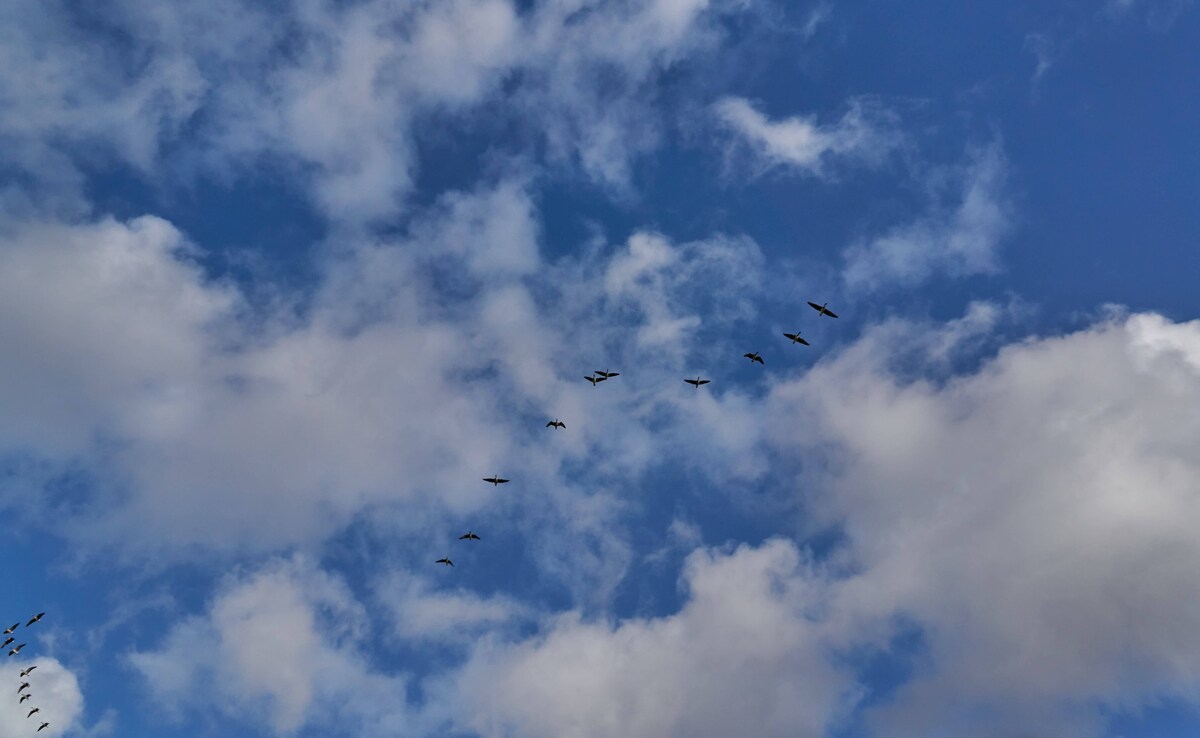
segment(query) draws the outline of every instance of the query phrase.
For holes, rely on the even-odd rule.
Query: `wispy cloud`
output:
[[[914,222],[895,227],[884,234],[853,245],[845,251],[844,280],[851,289],[870,290],[892,285],[910,286],[924,282],[936,274],[959,276],[995,272],[999,267],[996,253],[1002,238],[1010,231],[1012,217],[1005,186],[1008,166],[1000,143],[994,143],[971,150],[967,161],[948,177],[939,176],[932,190],[928,212]]]
[[[730,97],[718,102],[713,109],[721,122],[739,137],[739,141],[747,146],[763,169],[779,166],[796,169],[811,175],[823,176],[834,162],[842,161],[876,166],[901,143],[896,129],[894,116],[884,108],[867,100],[853,100],[846,113],[836,122],[825,125],[819,124],[814,117],[793,117],[772,121],[744,98]]]

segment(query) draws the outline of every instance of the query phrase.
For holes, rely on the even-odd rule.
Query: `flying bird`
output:
[[[22,643],[10,650],[8,655],[12,656],[19,654],[22,648],[26,646],[26,643]]]
[[[785,332],[783,335],[791,340],[792,344],[799,343],[805,345],[811,345],[808,341],[800,336],[799,332],[794,334]]]
[[[459,536],[459,540],[481,540],[479,536],[469,531],[468,533],[463,535]]]
[[[37,665],[33,665],[21,671],[19,676],[23,678],[24,677],[30,674],[33,670],[37,668]]]
[[[758,352],[753,352],[744,354],[744,357],[748,359],[753,363],[757,362],[757,363],[765,365],[765,363],[762,358]]]
[[[828,316],[832,318],[836,318],[839,316],[826,308],[827,303],[819,305],[809,300],[808,304],[814,309],[818,311],[819,315]]]
[[[500,478],[498,476],[494,476],[489,478],[483,478],[483,481],[491,483],[495,486],[503,483],[507,483],[511,480]]]
[[[37,712],[40,712],[40,708],[34,707],[27,715],[27,719]]]
[[[15,641],[15,638],[14,638],[10,636],[10,637],[6,639],[3,643],[4,644],[0,644],[0,648],[6,647],[7,646],[11,643]]]
[[[24,690],[30,687],[30,683],[26,682],[22,682],[19,687],[17,691],[18,695],[19,694]]]
[[[597,370],[595,374],[604,379],[607,379],[615,377],[620,376],[620,373],[614,372],[601,371]]]
[[[20,624],[18,622],[9,627],[3,631],[3,634],[12,634],[15,630]]]
[[[695,379],[685,379],[684,382],[691,384],[698,389],[701,385],[706,384],[710,382],[710,380],[702,379],[699,376]]]
[[[600,382],[604,381],[608,378],[603,376],[599,377],[592,376],[588,376],[584,378],[592,383],[593,387]]]
[[[32,693],[27,693],[23,695],[22,695],[20,699],[19,700],[19,704],[22,703],[28,699],[32,698]]]
[[[49,722],[43,722],[39,727],[36,732],[40,732],[43,729],[49,726]]]
[[[452,562],[449,558],[443,558],[436,561],[434,563],[444,564],[448,566],[453,567],[454,566]]]
[[[546,423],[546,427],[553,427],[563,429],[565,429],[565,424],[557,419]]]
[[[26,627],[30,626],[35,623],[41,620],[45,613],[46,612],[41,612],[34,616],[30,620],[26,625]]]

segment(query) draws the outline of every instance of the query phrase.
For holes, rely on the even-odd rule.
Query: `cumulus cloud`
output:
[[[343,582],[299,559],[273,561],[253,572],[229,578],[212,599],[207,612],[176,624],[157,649],[131,653],[128,659],[160,706],[178,718],[194,710],[214,710],[259,724],[276,734],[292,734],[309,725],[351,725],[362,732],[397,731],[408,726],[403,695],[404,679],[373,672],[359,651],[366,627],[364,613]]]
[[[750,151],[764,169],[779,166],[789,167],[817,177],[827,174],[830,165],[840,161],[876,165],[901,143],[892,115],[878,105],[865,100],[854,100],[845,114],[835,123],[822,125],[812,117],[797,116],[775,121],[771,120],[744,98],[727,97],[717,103],[714,109],[722,124],[729,128]]]
[[[486,737],[507,735],[600,737],[723,736],[750,733],[767,736],[819,736],[853,704],[857,694],[850,675],[826,660],[821,637],[821,609],[828,592],[822,574],[789,543],[775,539],[758,548],[742,547],[730,552],[698,551],[689,557],[682,580],[691,596],[676,615],[614,623],[585,621],[573,612],[559,617],[537,638],[514,645],[492,644],[479,648],[458,679],[462,727]]]
[[[389,610],[389,618],[393,623],[395,635],[402,640],[467,645],[484,633],[494,634],[529,619],[532,614],[526,606],[506,596],[483,597],[466,590],[440,591],[433,588],[430,583],[407,574],[396,572],[384,578],[378,589],[379,598]]]
[[[23,669],[36,666],[36,670],[25,679],[31,686],[26,692],[35,695],[32,699],[16,706],[17,696],[12,696],[12,705],[0,712],[0,738],[24,738],[32,734],[43,720],[51,724],[38,735],[51,737],[62,735],[78,727],[84,708],[84,701],[76,674],[53,658],[36,658],[17,661],[7,656],[6,666],[12,670],[14,691],[17,685],[16,674]],[[27,712],[35,706],[41,711],[27,719]]]
[[[1200,393],[1200,322],[1176,324],[1152,313],[1115,318],[1070,335],[1008,345],[977,371],[940,383],[896,377],[885,365],[895,348],[892,331],[871,332],[854,348],[773,391],[771,433],[784,453],[827,462],[808,466],[813,515],[845,529],[847,564],[858,573],[839,584],[832,606],[849,639],[871,632],[868,621],[901,615],[924,628],[926,648],[913,679],[873,716],[876,728],[890,735],[928,735],[930,731],[975,732],[982,714],[993,730],[1091,733],[1099,713],[1084,705],[1139,706],[1166,695],[1193,700],[1200,659],[1192,634],[1200,624],[1200,607],[1191,593],[1190,574],[1200,563],[1200,548],[1189,524],[1200,511],[1200,467],[1194,454],[1200,428],[1189,413]]]
[[[393,239],[344,239],[301,312],[286,304],[251,307],[235,285],[208,279],[196,263],[201,253],[168,223],[153,217],[68,224],[13,223],[0,246],[0,330],[21,350],[0,357],[0,406],[9,420],[0,442],[19,472],[20,512],[31,520],[55,519],[56,530],[78,543],[140,554],[259,550],[318,543],[369,511],[409,513],[378,518],[403,527],[432,514],[463,515],[490,509],[520,515],[544,564],[592,595],[613,591],[633,556],[610,523],[622,510],[619,480],[705,448],[712,473],[751,474],[760,461],[750,397],[721,389],[695,398],[679,393],[683,374],[704,370],[730,328],[753,317],[763,258],[752,240],[726,237],[676,244],[658,234],[638,233],[612,248],[600,244],[550,266],[542,262],[530,196],[518,182],[449,195]],[[477,477],[523,468],[522,489],[554,489],[538,506],[520,496],[501,507]],[[582,381],[589,371],[636,367],[639,379],[593,390]],[[78,468],[88,473],[89,494],[78,497],[52,483],[56,475]],[[536,434],[546,415],[568,419],[568,429],[552,447]],[[590,490],[581,490],[566,471],[585,461],[594,466]]]
[[[934,184],[929,212],[913,222],[896,227],[882,235],[851,246],[845,253],[844,280],[851,289],[870,290],[890,285],[912,286],[924,282],[936,274],[959,276],[995,272],[998,268],[996,253],[1001,240],[1011,228],[1011,212],[1005,190],[1007,166],[1000,144],[973,149],[966,164],[950,177],[937,177],[950,185]]]

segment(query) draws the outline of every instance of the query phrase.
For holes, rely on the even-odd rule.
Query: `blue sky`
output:
[[[0,28],[0,480],[7,623],[47,610],[19,657],[51,736],[448,736],[499,738],[1045,736],[1128,738],[1187,735],[1200,729],[1200,607],[1194,593],[1200,509],[1200,297],[1196,297],[1200,11],[1191,0],[981,4],[934,2],[891,8],[762,0],[299,0],[148,3],[11,0]],[[14,702],[0,712],[0,738],[28,735],[37,727]],[[818,318],[805,301],[829,302],[839,319]],[[599,369],[622,374],[593,388],[583,377]],[[791,346],[780,334],[798,329],[813,346]]]

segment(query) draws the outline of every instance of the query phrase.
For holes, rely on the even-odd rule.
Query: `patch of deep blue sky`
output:
[[[1200,146],[1200,97],[1194,93],[1200,61],[1200,18],[1192,5],[1164,24],[1149,1],[1122,14],[1105,13],[1102,3],[926,3],[835,7],[807,42],[800,36],[812,8],[788,3],[770,29],[756,23],[731,23],[731,40],[719,54],[693,59],[672,72],[660,99],[666,111],[663,147],[635,163],[632,193],[615,197],[568,166],[554,165],[532,180],[548,257],[569,253],[600,227],[611,244],[621,243],[634,229],[654,227],[676,241],[706,238],[716,232],[753,236],[772,263],[798,257],[836,271],[842,249],[853,240],[911,220],[922,210],[918,174],[896,156],[877,171],[840,166],[832,183],[781,169],[753,177],[724,165],[721,138],[704,118],[704,106],[726,94],[752,98],[772,118],[811,114],[828,123],[840,117],[850,96],[872,96],[896,111],[920,161],[932,166],[960,163],[969,145],[1000,141],[1008,162],[1013,226],[1000,248],[1001,273],[851,297],[832,284],[829,293],[843,297],[848,335],[861,323],[853,315],[895,312],[955,317],[971,299],[1021,296],[1041,309],[1022,330],[1056,331],[1110,301],[1186,319],[1200,312],[1195,276],[1200,273]],[[174,222],[204,249],[203,264],[214,276],[231,276],[249,286],[264,279],[302,292],[320,278],[316,249],[327,231],[292,172],[268,163],[227,180],[146,177],[95,159],[88,170],[89,192],[98,212],[125,217],[151,212]],[[417,187],[410,200],[415,213],[449,190],[475,188],[483,177],[501,176],[505,158],[538,146],[502,104],[492,103],[463,118],[417,122]],[[645,498],[630,533],[636,552],[654,550],[656,537],[677,517],[697,522],[706,543],[761,540],[776,531],[719,496],[703,494],[703,484],[686,470],[655,468],[641,482],[646,488],[679,491]],[[68,628],[93,626],[119,590],[106,578],[75,577],[43,543],[9,536],[0,544],[14,604],[45,603]],[[569,604],[560,588],[535,580],[527,552],[515,540],[460,574],[482,593],[504,592],[557,607]],[[370,599],[361,563],[387,554],[416,563],[425,554],[418,541],[388,545],[354,526],[326,548],[325,561],[348,577],[359,596]],[[615,593],[616,615],[669,614],[678,608],[677,566],[643,567]],[[906,678],[922,644],[920,633],[903,630],[889,653],[861,656],[863,675],[877,700]],[[1114,713],[1112,736],[1181,735],[1200,721],[1186,704],[1165,703],[1137,714]],[[84,688],[94,720],[104,705],[135,705],[135,690],[118,658],[89,660]],[[198,612],[220,574],[189,568],[173,572],[171,592],[182,612]],[[154,644],[176,613],[150,609],[143,619],[114,628],[111,643]],[[429,673],[447,656],[399,648],[374,654],[380,668]],[[122,708],[121,734],[166,735],[155,716]],[[1045,40],[1051,64],[1037,80],[1031,34]],[[212,716],[223,735],[256,734]],[[166,161],[189,146],[186,138],[169,145]],[[764,327],[754,349],[779,339]],[[763,325],[791,319],[764,314]],[[818,550],[837,541],[815,539]],[[187,724],[172,734],[192,734]]]

